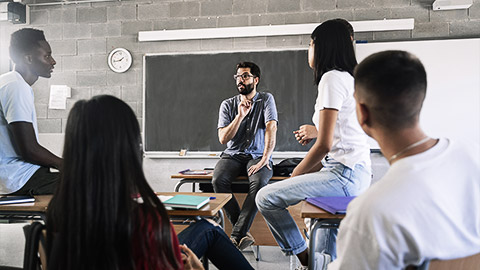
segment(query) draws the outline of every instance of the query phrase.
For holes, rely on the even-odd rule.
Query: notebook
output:
[[[179,172],[180,174],[189,175],[207,175],[212,173],[212,171],[208,170],[193,170],[187,169]]]
[[[352,200],[356,197],[354,196],[351,196],[347,197],[321,197],[307,198],[306,200],[307,202],[325,210],[326,211],[333,214],[346,214],[346,211],[347,207],[351,200]]]
[[[173,208],[194,209],[198,209],[209,202],[210,198],[210,197],[199,196],[185,195],[176,195],[171,198],[163,202],[165,206],[168,206]]]
[[[0,205],[11,204],[26,203],[33,202],[35,201],[34,197],[28,196],[3,196],[1,197],[0,198]]]

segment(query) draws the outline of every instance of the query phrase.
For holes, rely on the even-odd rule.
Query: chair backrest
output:
[[[480,253],[478,253],[471,256],[466,257],[457,259],[447,260],[432,260],[429,265],[429,270],[449,270],[453,269],[470,270],[476,270],[480,269]]]
[[[480,270],[480,253],[479,253],[466,257],[449,260],[435,260],[427,261],[420,266],[415,266],[411,265],[404,269],[407,270],[451,270],[455,269],[464,270]]]
[[[45,225],[39,222],[34,222],[31,224],[23,227],[25,236],[26,237],[24,259],[24,270],[47,270],[46,244],[46,234]]]

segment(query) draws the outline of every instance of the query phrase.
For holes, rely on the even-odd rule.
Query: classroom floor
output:
[[[25,240],[22,228],[28,223],[14,223],[10,224],[0,223],[0,268],[3,266],[23,267],[23,257]],[[290,269],[290,257],[284,256],[277,247],[260,246],[260,253],[261,259],[257,262],[252,250],[244,251],[244,255],[255,269],[268,270],[286,270]],[[212,270],[218,269],[210,263],[209,269]],[[293,261],[293,265],[297,262]]]

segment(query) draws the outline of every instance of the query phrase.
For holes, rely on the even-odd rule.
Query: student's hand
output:
[[[243,119],[249,112],[252,106],[252,101],[248,100],[242,100],[238,106],[238,112],[239,116]]]
[[[270,166],[269,161],[268,159],[264,159],[262,158],[257,164],[253,165],[252,166],[248,168],[248,176],[250,176],[257,172],[266,165],[269,170],[272,170]]]
[[[204,270],[204,268],[200,260],[199,259],[192,250],[191,250],[184,244],[185,245],[180,245],[180,248],[182,252],[181,255],[185,270]]]
[[[315,126],[311,125],[303,125],[298,128],[300,129],[293,132],[297,141],[301,144],[304,145],[308,144],[311,141],[317,137],[317,130]]]

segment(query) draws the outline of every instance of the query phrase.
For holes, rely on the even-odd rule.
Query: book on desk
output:
[[[212,174],[213,172],[213,170],[193,170],[187,169],[179,172],[180,174],[187,175],[205,175]]]
[[[33,202],[35,201],[34,197],[30,196],[3,196],[1,197],[0,198],[0,205],[11,204],[28,203]]]
[[[319,197],[307,198],[306,201],[311,204],[316,206],[330,213],[339,215],[346,214],[346,210],[348,205],[355,197],[356,196],[350,196],[348,197]]]
[[[201,196],[183,195],[176,195],[171,198],[166,200],[163,202],[165,206],[177,209],[199,209],[210,201],[210,197]]]

